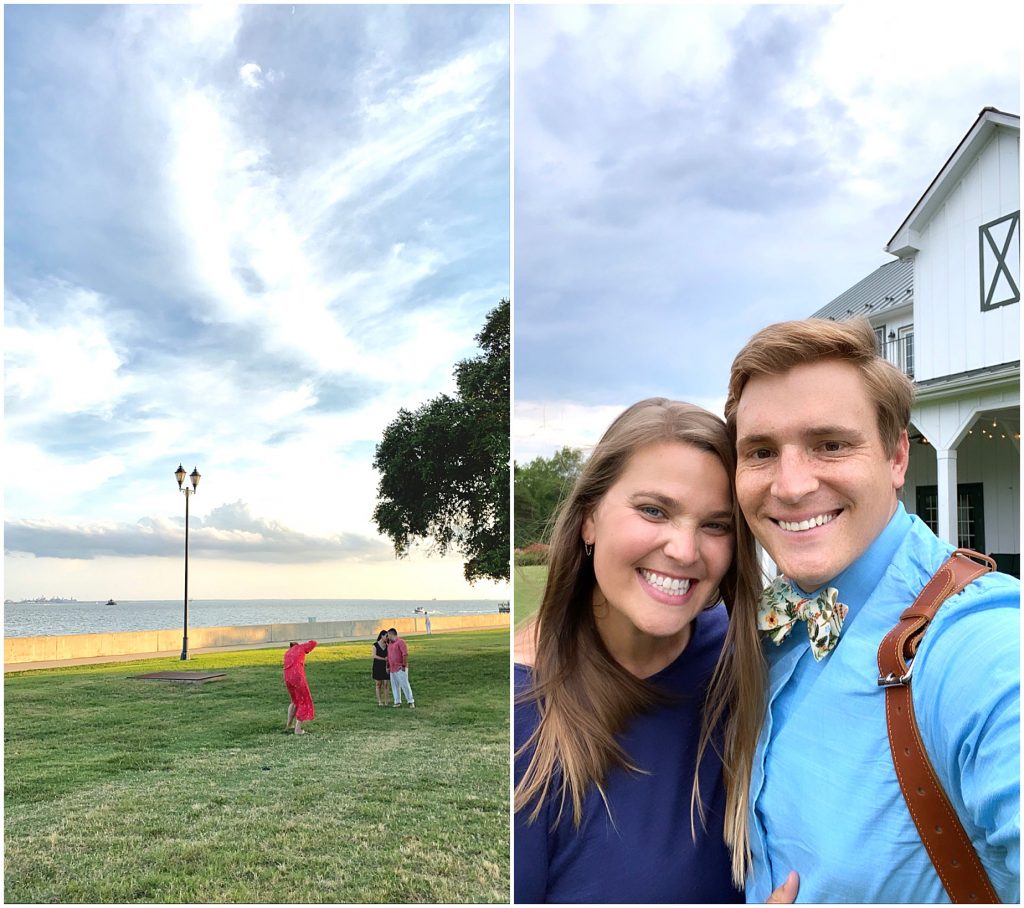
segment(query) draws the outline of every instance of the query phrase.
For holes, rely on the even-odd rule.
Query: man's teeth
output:
[[[641,573],[645,580],[651,585],[667,593],[681,596],[687,593],[692,582],[688,579],[684,579],[672,578],[646,570],[642,570]]]
[[[783,529],[787,531],[804,531],[831,522],[836,515],[831,514],[827,515],[819,515],[810,519],[797,522],[791,522],[779,520],[778,525]]]

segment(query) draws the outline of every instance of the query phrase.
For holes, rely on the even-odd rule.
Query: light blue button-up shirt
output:
[[[884,690],[877,686],[877,646],[952,550],[900,504],[888,525],[863,556],[831,582],[849,609],[837,648],[820,662],[814,661],[802,623],[778,646],[765,642],[769,666],[769,705],[752,767],[750,828],[753,863],[746,890],[747,902],[763,902],[792,869],[800,874],[799,902],[881,903],[933,903],[949,901],[909,814],[893,768],[885,723]],[[915,661],[912,694],[919,728],[936,771],[979,854],[1002,902],[1020,901],[1020,758],[1019,754],[1020,582],[995,572],[976,581],[942,607],[924,637]]]

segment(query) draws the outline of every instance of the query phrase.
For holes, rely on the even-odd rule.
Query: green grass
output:
[[[509,895],[508,632],[503,630],[410,637],[410,677],[417,709],[377,708],[370,673],[370,641],[320,646],[307,657],[307,675],[318,714],[303,737],[282,734],[288,700],[281,675],[283,648],[193,656],[187,670],[226,670],[227,679],[202,685],[134,680],[132,674],[186,668],[175,658],[19,672],[5,677],[5,902],[212,902],[507,903]]]
[[[535,566],[514,566],[514,625],[518,627],[522,622],[536,611],[539,606],[547,576],[547,566],[543,565]]]

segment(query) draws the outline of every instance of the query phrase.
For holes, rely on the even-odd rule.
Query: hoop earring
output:
[[[593,553],[593,543],[588,543],[584,542],[584,546],[585,552],[588,557],[591,557]]]

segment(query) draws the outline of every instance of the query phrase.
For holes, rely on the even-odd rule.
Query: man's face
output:
[[[738,461],[736,487],[739,504],[755,536],[783,572],[806,592],[813,592],[852,564],[881,533],[897,506],[897,491],[902,487],[908,459],[908,437],[904,431],[891,457],[885,453],[877,426],[876,410],[856,366],[838,359],[799,365],[782,374],[753,377],[742,391],[736,415]]]
[[[394,642],[397,638],[397,633],[391,632],[389,632],[387,636],[388,641],[390,642]]]

